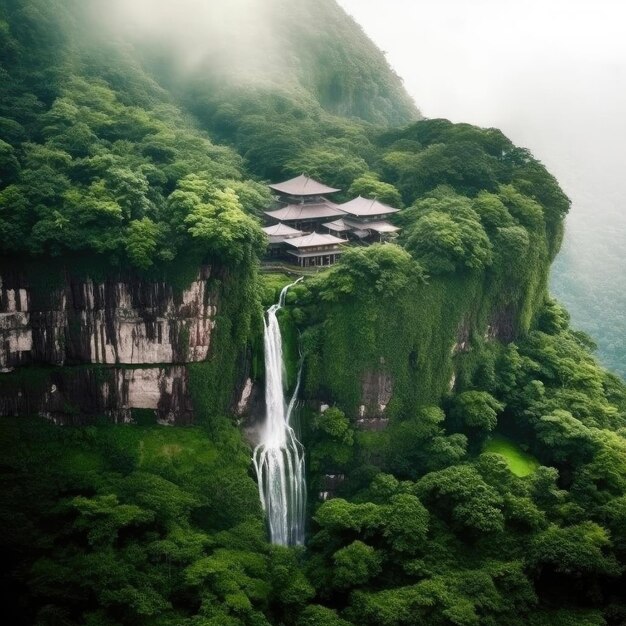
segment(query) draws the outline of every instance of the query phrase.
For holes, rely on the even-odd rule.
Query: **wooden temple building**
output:
[[[387,236],[397,233],[400,229],[384,219],[399,211],[374,199],[367,199],[359,196],[354,199],[337,206],[345,215],[337,220],[322,224],[332,234],[346,233],[362,240],[372,237],[381,241]]]
[[[334,264],[339,258],[343,251],[342,247],[346,242],[345,240],[330,234],[322,234],[314,232],[297,238],[285,240],[286,253],[301,267],[308,267],[329,266]]]
[[[308,177],[302,175],[285,182],[268,186],[278,194],[277,202],[279,206],[273,210],[264,212],[266,216],[272,220],[284,223],[294,228],[302,230],[313,230],[325,221],[342,216],[343,212],[337,208],[336,204],[327,199],[326,195],[333,194],[341,190],[326,186]]]
[[[359,197],[342,204],[337,204],[326,197],[341,191],[302,175],[286,181],[268,186],[276,193],[276,207],[264,212],[269,224],[263,229],[269,239],[269,256],[282,257],[303,267],[330,266],[337,261],[345,245],[351,240],[365,243],[385,240],[400,230],[385,219],[399,210],[374,200]]]

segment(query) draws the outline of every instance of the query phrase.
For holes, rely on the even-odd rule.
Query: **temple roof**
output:
[[[365,228],[369,230],[373,230],[379,233],[393,233],[397,232],[401,229],[395,226],[388,222],[384,221],[379,221],[375,222],[370,222],[360,225],[361,228]]]
[[[324,202],[320,203],[290,204],[282,208],[271,211],[266,211],[265,214],[274,219],[282,221],[299,221],[308,219],[329,218],[345,215],[345,213],[335,205],[329,202]]]
[[[353,227],[345,223],[344,219],[339,219],[334,221],[325,223],[322,225],[325,227],[336,232],[343,232],[350,231]]]
[[[302,236],[304,232],[291,227],[282,223],[264,227],[263,230],[269,238],[269,244],[280,244],[288,239]]]
[[[399,210],[384,204],[374,199],[367,199],[359,196],[352,200],[342,204],[338,205],[341,210],[353,216],[362,217],[382,215],[395,213]]]
[[[324,256],[325,254],[340,255],[345,251],[339,248],[327,251],[310,251],[306,248],[304,249],[287,250],[287,254],[288,254],[300,259],[316,257]]]
[[[314,232],[313,233],[284,241],[288,244],[297,248],[306,248],[316,246],[325,246],[346,244],[345,240],[329,234],[322,234]]]
[[[283,223],[279,223],[274,225],[268,226],[263,228],[263,231],[269,236],[289,236],[302,235],[303,231],[298,230],[291,227]]]
[[[269,185],[270,188],[282,194],[294,196],[315,196],[338,192],[340,189],[331,188],[303,174],[281,183]]]

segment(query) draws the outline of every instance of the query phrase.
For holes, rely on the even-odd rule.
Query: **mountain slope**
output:
[[[106,8],[95,1],[91,14],[92,21],[107,20],[113,33],[135,44],[158,75],[172,83],[198,80],[214,89],[234,86],[245,89],[251,86],[287,93],[308,101],[310,105],[320,105],[329,113],[385,125],[403,124],[420,117],[417,109],[381,52],[334,0],[311,2],[307,0],[267,0],[261,3],[253,0],[237,0],[226,3],[208,3],[197,0],[184,0],[169,7],[160,7],[158,15],[154,16],[154,5],[147,0],[132,3],[120,2],[106,3]]]

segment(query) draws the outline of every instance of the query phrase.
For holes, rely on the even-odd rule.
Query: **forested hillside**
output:
[[[114,424],[104,411],[82,427],[54,426],[45,412],[0,418],[0,538],[6,623],[45,626],[247,626],[449,625],[618,626],[626,621],[626,388],[593,360],[590,338],[569,328],[568,313],[546,293],[549,267],[559,249],[569,200],[541,163],[498,131],[440,120],[422,120],[382,55],[332,0],[243,1],[220,7],[189,1],[177,4],[80,2],[76,0],[0,0],[0,250],[10,271],[39,276],[32,289],[52,290],[52,271],[94,279],[125,274],[171,288],[174,300],[205,265],[218,298],[207,360],[187,364],[192,428],[158,427],[152,410],[134,409],[127,424]],[[342,189],[339,199],[362,194],[402,208],[395,218],[402,231],[396,243],[351,247],[336,266],[293,287],[281,314],[288,379],[293,383],[300,354],[304,360],[300,435],[306,451],[309,493],[307,543],[299,549],[269,545],[241,416],[228,413],[236,378],[263,387],[261,307],[273,304],[289,277],[257,272],[266,244],[259,219],[270,200],[266,182],[304,172]],[[68,365],[37,363],[0,373],[0,390],[37,388],[45,398],[59,391],[48,377],[86,367],[99,382],[128,363]],[[62,410],[80,424],[81,408],[69,404]]]
[[[5,1],[2,6],[3,91],[2,106],[2,183],[0,235],[3,251],[56,254],[78,251],[100,252],[116,263],[126,259],[143,270],[160,261],[171,261],[181,249],[198,246],[217,255],[245,256],[244,247],[259,244],[259,231],[240,211],[263,207],[269,202],[265,187],[246,179],[245,166],[257,176],[277,175],[292,157],[331,148],[339,159],[350,149],[353,134],[364,135],[366,126],[330,116],[319,102],[328,102],[328,110],[357,116],[366,102],[377,115],[362,111],[363,118],[385,123],[408,120],[417,113],[373,45],[334,3],[323,3],[313,11],[310,3],[295,2],[287,12],[281,2],[270,3],[271,17],[280,16],[274,30],[282,57],[292,59],[291,65],[279,71],[271,57],[260,66],[247,67],[244,59],[220,71],[214,57],[227,55],[209,46],[194,71],[182,69],[184,52],[172,44],[167,64],[149,54],[156,41],[139,44],[133,56],[116,31],[106,37],[99,28],[108,11],[102,3]],[[318,18],[320,22],[309,42],[295,30]],[[150,75],[138,61],[143,56],[161,71]],[[312,74],[325,68],[324,79],[336,85],[335,92]],[[215,144],[210,137],[234,145],[239,152]],[[216,47],[233,45],[224,32]],[[178,86],[174,94],[165,90],[157,81]],[[346,53],[353,43],[361,54]],[[206,228],[216,218],[220,228]],[[285,45],[290,45],[294,53],[285,55]],[[245,81],[252,73],[256,77],[252,84]],[[382,104],[371,95],[379,91]]]

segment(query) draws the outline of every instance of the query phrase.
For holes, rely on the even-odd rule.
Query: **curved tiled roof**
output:
[[[350,231],[352,227],[345,223],[343,219],[340,219],[322,224],[325,227],[336,232],[343,232]]]
[[[341,210],[351,215],[359,217],[374,216],[396,213],[399,210],[384,204],[374,199],[369,199],[359,196],[345,203],[338,205]]]
[[[297,248],[304,248],[316,246],[337,245],[346,244],[345,240],[329,234],[322,234],[314,232],[310,234],[287,240],[284,242]]]
[[[397,232],[401,229],[395,226],[388,222],[384,221],[379,221],[375,222],[369,222],[362,224],[361,228],[365,228],[368,230],[372,230],[379,233],[393,233]]]
[[[324,202],[320,203],[290,204],[279,209],[271,211],[266,211],[265,214],[274,219],[282,221],[297,221],[309,219],[328,218],[343,216],[345,213],[335,205],[329,202]]]
[[[312,196],[321,195],[338,192],[339,190],[325,185],[303,174],[281,183],[269,185],[270,188],[280,193],[293,196]]]
[[[298,230],[291,227],[283,223],[279,223],[274,225],[268,226],[263,228],[263,231],[269,236],[281,236],[298,235],[302,235],[303,231]]]

